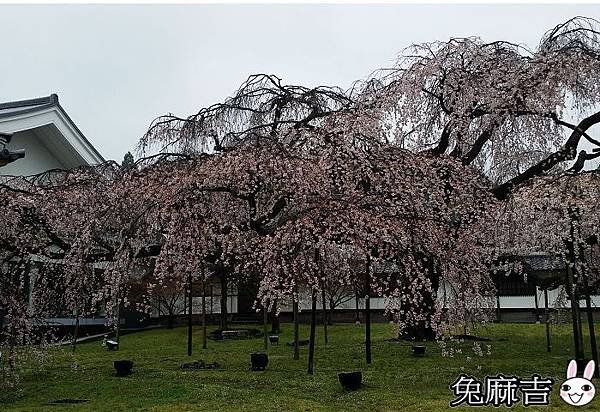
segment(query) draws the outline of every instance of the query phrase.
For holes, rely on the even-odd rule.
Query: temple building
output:
[[[23,176],[35,175],[53,169],[66,169],[86,165],[94,165],[104,162],[104,158],[87,139],[62,107],[56,94],[45,97],[4,103],[0,103],[0,133],[13,134],[11,141],[5,148],[9,150],[25,150],[25,157],[10,163],[0,169],[0,174],[4,175]]]

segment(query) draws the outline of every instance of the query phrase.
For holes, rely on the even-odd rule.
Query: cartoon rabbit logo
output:
[[[567,380],[560,386],[560,397],[567,403],[574,406],[582,406],[591,402],[595,395],[595,388],[591,380],[594,374],[595,368],[595,364],[593,360],[589,361],[586,366],[583,374],[583,378],[577,378],[577,363],[575,360],[571,360],[567,369]]]

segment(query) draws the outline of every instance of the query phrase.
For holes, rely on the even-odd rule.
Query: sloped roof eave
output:
[[[32,99],[2,103],[0,103],[0,122],[18,118],[21,116],[32,115],[36,113],[41,113],[54,108],[62,119],[72,131],[74,136],[85,148],[89,152],[96,163],[101,163],[106,162],[104,158],[85,136],[60,104],[57,94],[44,97]]]

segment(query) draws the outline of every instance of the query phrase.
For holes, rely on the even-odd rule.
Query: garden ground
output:
[[[556,379],[550,406],[541,410],[575,410],[558,397],[558,388],[565,376],[566,364],[572,352],[572,341],[569,326],[552,326],[552,353],[546,353],[544,325],[526,324],[492,324],[480,329],[477,335],[491,338],[491,342],[481,342],[485,353],[491,343],[491,355],[479,356],[472,352],[473,342],[462,343],[463,354],[444,358],[437,343],[427,343],[427,355],[422,358],[412,357],[409,344],[388,341],[394,334],[393,326],[388,324],[373,324],[373,364],[366,366],[364,359],[364,325],[331,325],[329,344],[324,344],[321,327],[318,331],[314,377],[306,374],[307,347],[301,347],[301,360],[292,360],[292,348],[285,343],[292,341],[292,324],[282,324],[281,345],[269,347],[269,365],[265,372],[250,372],[249,367],[249,352],[262,350],[263,338],[233,341],[209,341],[207,350],[201,350],[200,328],[194,329],[194,355],[190,358],[186,356],[186,328],[160,329],[122,336],[119,352],[109,352],[98,342],[80,344],[73,356],[67,349],[54,349],[44,367],[27,371],[17,389],[0,394],[0,410],[78,410],[111,411],[151,410],[170,411],[215,410],[377,410],[427,411],[448,410],[453,396],[448,387],[462,372],[481,378],[499,373],[528,377],[535,373]],[[355,392],[347,392],[340,387],[336,373],[348,370],[363,370],[365,387]],[[117,359],[132,359],[135,364],[133,374],[123,378],[115,377],[112,362]],[[184,371],[179,368],[182,363],[199,359],[220,364],[222,369]],[[90,399],[86,404],[52,406],[51,401],[66,398]],[[600,397],[580,410],[600,410]],[[301,339],[308,338],[308,325],[301,325]]]

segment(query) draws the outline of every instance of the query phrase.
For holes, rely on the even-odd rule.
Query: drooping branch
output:
[[[590,127],[600,123],[600,112],[597,112],[582,120],[573,131],[562,148],[555,152],[536,164],[530,167],[522,173],[506,182],[494,188],[493,192],[496,197],[501,200],[505,199],[514,187],[532,178],[543,174],[549,171],[558,164],[567,160],[574,160],[577,152],[577,148],[582,137]]]
[[[572,173],[577,173],[581,171],[584,167],[586,161],[594,159],[600,157],[600,151],[596,149],[596,153],[589,153],[584,150],[580,151],[576,161],[573,165],[568,171]]]

